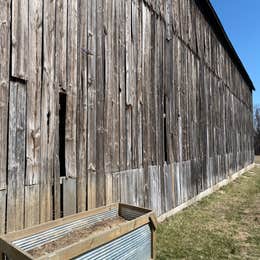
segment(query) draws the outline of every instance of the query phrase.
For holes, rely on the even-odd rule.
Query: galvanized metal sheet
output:
[[[99,260],[103,259],[112,260],[125,260],[129,259],[142,260],[146,260],[151,259],[151,251],[152,247],[151,242],[151,230],[148,224],[141,227],[108,243],[83,254],[80,256],[73,259],[78,260]]]
[[[109,219],[114,218],[118,216],[118,212],[117,208],[113,208],[109,210],[104,212],[98,213],[95,215],[90,216],[62,225],[50,229],[46,231],[40,232],[31,236],[20,239],[12,242],[12,244],[23,250],[27,251],[45,244],[56,240],[65,235],[77,229],[83,228],[86,227],[90,227],[94,225],[98,222]]]

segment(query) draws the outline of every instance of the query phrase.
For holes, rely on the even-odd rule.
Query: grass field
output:
[[[157,259],[260,259],[260,168],[255,168],[222,189],[167,220],[159,226],[157,234]],[[258,159],[260,163],[260,157]]]

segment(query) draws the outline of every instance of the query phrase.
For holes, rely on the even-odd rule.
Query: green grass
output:
[[[260,259],[260,169],[255,168],[222,189],[167,220],[159,226],[157,234],[157,259]]]

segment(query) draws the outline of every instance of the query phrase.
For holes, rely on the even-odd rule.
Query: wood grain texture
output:
[[[2,223],[7,223],[7,232],[12,230],[61,217],[64,211],[68,214],[119,201],[155,208],[157,214],[162,214],[183,203],[250,164],[254,161],[253,140],[252,93],[248,82],[213,27],[211,22],[198,4],[203,1],[179,0],[88,0],[50,0],[20,1],[0,0],[0,143],[0,187],[2,206],[5,212]],[[64,178],[69,180],[70,185],[60,186]],[[71,198],[67,195],[67,189],[73,190]],[[20,217],[6,218],[17,213]],[[17,135],[21,142],[17,143]]]
[[[9,56],[10,52],[10,7],[11,1],[0,1],[0,52],[1,59],[0,60],[0,144],[1,142],[0,151],[0,190],[6,189],[6,180],[7,162],[6,164],[7,158],[7,146],[8,124],[8,111],[9,89],[9,66],[10,60]]]
[[[0,193],[0,235],[4,234],[6,230],[5,231],[6,227],[6,222],[5,224],[6,218],[6,190],[1,190]]]
[[[28,64],[29,58],[28,60],[29,50],[29,23],[28,25],[29,19],[29,0],[21,0],[19,1],[12,1],[12,33],[11,37],[12,43],[12,66],[11,76],[24,80],[28,80]]]
[[[87,38],[87,1],[79,1],[78,4],[79,15],[78,16],[78,31],[78,40],[79,44],[78,51],[78,63],[77,84],[78,88],[77,103],[77,161],[77,171],[78,175],[77,182],[77,210],[80,212],[86,210],[87,202],[87,138],[88,130],[87,132],[88,122],[88,89],[87,91],[88,83],[87,56],[85,52],[88,48],[87,43],[88,43]]]
[[[25,199],[25,211],[24,215],[25,227],[38,224],[39,222],[39,189],[41,162],[40,138],[41,128],[40,124],[41,120],[41,71],[42,39],[42,3],[38,1],[28,3],[28,46],[31,55],[26,65],[27,67],[27,84],[26,93],[27,97],[26,126],[26,173],[25,184],[26,184],[24,193]]]
[[[105,182],[105,163],[104,152],[105,148],[104,144],[105,140],[105,117],[104,113],[105,105],[105,81],[104,77],[97,77],[96,88],[96,150],[101,152],[96,152],[96,167],[97,181],[96,179],[97,191],[96,197],[97,199],[97,205],[102,206],[106,204],[106,192],[104,192]],[[104,30],[105,14],[104,16],[105,8],[103,0],[98,0],[96,4],[96,14],[97,18],[96,31],[97,38],[96,39],[96,70],[101,74],[99,75],[104,75],[105,71],[105,59],[104,55],[105,49],[105,34]]]
[[[40,200],[40,223],[50,220],[52,217],[52,184],[54,164],[55,131],[59,124],[56,119],[57,107],[56,103],[58,100],[57,95],[57,91],[55,88],[55,76],[54,72],[55,62],[55,33],[54,35],[55,27],[55,13],[56,1],[48,1],[44,2],[43,23],[44,30],[43,31],[43,57],[42,80],[41,103],[41,157]]]
[[[96,1],[92,0],[88,2],[88,14],[87,18],[88,28],[88,33],[87,37],[88,41],[88,55],[87,59],[88,73],[88,139],[87,143],[88,153],[87,151],[88,157],[87,159],[88,165],[88,209],[95,208],[97,203],[96,194],[96,149],[96,75],[96,28]]]
[[[77,198],[76,187],[76,179],[72,178],[67,178],[63,179],[62,188],[63,186],[63,216],[66,216],[71,215],[76,213],[77,207],[76,200],[77,202],[76,196]]]
[[[39,190],[40,192],[40,187],[38,183],[37,185],[35,185],[25,186],[25,195],[24,193],[25,201],[25,207],[24,211],[25,219],[25,228],[29,227],[34,226],[40,223],[40,202],[39,204],[40,199],[40,195]]]
[[[55,39],[56,50],[57,50],[55,54],[55,82],[60,91],[65,91],[67,87],[67,46],[68,44],[67,39],[67,35],[68,31],[67,30],[68,16],[67,12],[68,6],[68,1],[66,0],[57,0],[56,3],[56,9],[55,28],[56,32]],[[82,7],[84,11],[84,6],[82,6]]]
[[[21,229],[24,227],[24,194],[25,172],[25,159],[26,155],[25,151],[26,131],[26,86],[22,84],[18,83],[11,82],[10,87],[10,100],[9,119],[8,160],[8,182],[7,205],[7,232],[9,232]]]
[[[78,60],[78,54],[77,50],[78,46],[78,28],[77,24],[78,22],[77,18],[78,14],[78,8],[77,1],[68,0],[68,5],[67,10],[68,14],[67,27],[68,32],[67,43],[67,56],[69,57],[67,60],[67,81],[66,92],[67,96],[66,111],[66,121],[65,154],[66,176],[75,178],[77,176],[76,157],[76,128],[77,124],[76,120],[77,110],[77,78],[78,68],[77,64]]]

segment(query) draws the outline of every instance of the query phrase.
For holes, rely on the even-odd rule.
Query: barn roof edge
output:
[[[251,90],[255,90],[254,84],[253,83],[239,56],[236,51],[231,42],[219,18],[214,8],[210,2],[209,0],[195,0],[195,2],[214,30],[221,43],[222,43],[224,47],[228,52],[231,58],[234,62],[241,74]]]

